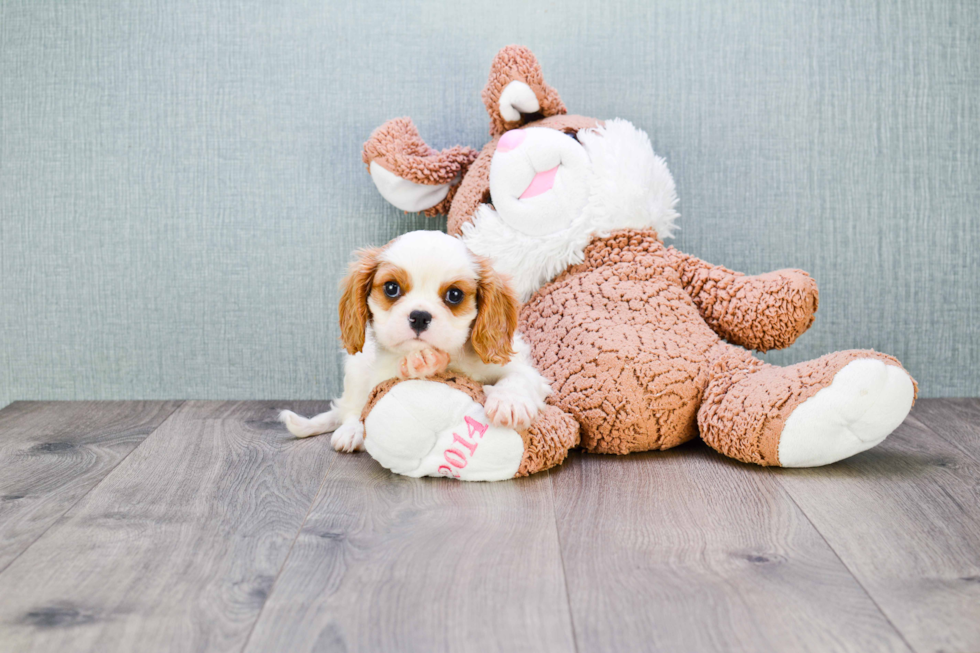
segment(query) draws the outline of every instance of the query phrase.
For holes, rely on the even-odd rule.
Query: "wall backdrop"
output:
[[[751,273],[789,266],[806,268],[820,283],[821,301],[816,323],[791,349],[767,357],[786,364],[842,348],[870,347],[897,355],[919,381],[923,396],[980,395],[980,3],[973,0],[923,2],[646,0],[446,2],[94,1],[0,0],[0,406],[14,399],[191,398],[322,398],[339,392],[341,360],[336,323],[337,282],[353,248],[385,242],[406,230],[445,227],[444,221],[403,215],[380,199],[359,159],[361,143],[388,118],[411,115],[431,146],[484,145],[489,123],[479,96],[495,51],[512,42],[530,46],[572,113],[629,119],[647,131],[677,179],[682,229],[674,244],[709,261]]]

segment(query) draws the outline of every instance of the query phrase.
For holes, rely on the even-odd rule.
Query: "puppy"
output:
[[[364,445],[361,413],[374,386],[390,378],[419,379],[450,369],[483,384],[487,397],[484,408],[493,425],[525,429],[543,407],[551,388],[530,362],[529,348],[516,333],[519,304],[511,285],[493,269],[489,260],[473,255],[460,240],[438,231],[417,231],[403,235],[381,248],[361,250],[343,283],[339,308],[341,335],[347,353],[343,393],[329,411],[308,419],[286,410],[279,416],[294,436],[305,437],[333,431],[331,442],[337,451],[357,451]]]

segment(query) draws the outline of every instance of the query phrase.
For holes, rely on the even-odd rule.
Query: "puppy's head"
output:
[[[493,269],[488,260],[472,255],[459,240],[437,231],[417,231],[403,235],[382,248],[361,250],[342,284],[343,290],[339,308],[342,339],[348,352],[352,354],[362,351],[366,327],[371,322],[379,346],[396,353],[406,353],[429,346],[455,355],[469,342],[483,361],[489,364],[505,364],[513,354],[512,341],[516,328],[519,305],[515,294],[508,283]]]

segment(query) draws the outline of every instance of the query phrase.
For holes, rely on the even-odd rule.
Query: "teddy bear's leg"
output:
[[[895,358],[873,351],[853,350],[834,353],[789,367],[778,367],[762,363],[742,350],[728,346],[716,363],[698,415],[698,423],[702,439],[721,453],[745,462],[784,467],[809,467],[829,464],[866,450],[880,443],[905,419],[914,401],[916,389],[914,381]]]
[[[520,432],[526,449],[516,476],[525,476],[554,467],[563,462],[569,450],[579,445],[580,439],[580,426],[573,417],[553,406],[547,406],[537,417],[526,431]]]
[[[560,463],[570,448],[578,444],[578,425],[573,418],[552,407],[547,407],[525,431],[491,425],[484,411],[485,396],[481,386],[461,376],[448,373],[424,380],[389,381],[376,388],[363,414],[365,429],[364,449],[383,466],[396,473],[413,477],[440,476],[473,481],[503,480],[544,470]]]

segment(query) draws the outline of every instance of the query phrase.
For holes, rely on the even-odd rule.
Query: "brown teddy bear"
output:
[[[461,237],[473,252],[491,258],[497,270],[510,275],[523,301],[519,327],[541,372],[554,383],[549,402],[580,424],[580,446],[590,452],[623,454],[672,447],[698,436],[717,451],[742,461],[764,465],[803,467],[832,463],[877,445],[903,421],[915,400],[916,384],[895,358],[869,350],[842,351],[785,368],[766,364],[747,352],[786,348],[812,324],[818,303],[816,283],[803,271],[787,269],[748,277],[664,246],[675,225],[675,185],[664,160],[655,155],[646,134],[628,122],[568,115],[558,93],[544,82],[538,62],[527,48],[509,45],[496,55],[482,96],[490,117],[490,141],[480,152],[460,146],[438,152],[425,144],[408,118],[395,119],[378,128],[364,146],[363,158],[380,193],[402,210],[448,215],[448,233]],[[385,439],[397,412],[381,410],[373,425],[368,411],[366,447],[371,451],[371,436]],[[412,398],[414,412],[439,411],[438,400],[427,406],[417,389]],[[376,394],[374,408],[398,387],[393,385]],[[419,383],[446,384],[443,378]]]

